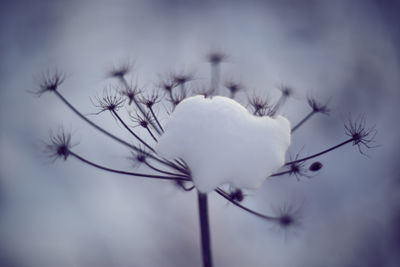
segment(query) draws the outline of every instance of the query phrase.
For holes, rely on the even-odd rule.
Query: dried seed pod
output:
[[[323,164],[321,162],[317,161],[313,163],[312,163],[309,168],[309,170],[315,172],[320,170],[323,166]]]

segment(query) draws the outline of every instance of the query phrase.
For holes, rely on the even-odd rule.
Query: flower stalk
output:
[[[210,230],[209,224],[208,207],[208,197],[206,193],[202,193],[198,191],[198,202],[199,214],[200,228],[201,244],[202,250],[203,266],[206,267],[211,267],[213,266],[212,259],[211,247]]]

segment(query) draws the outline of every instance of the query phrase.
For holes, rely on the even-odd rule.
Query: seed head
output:
[[[311,177],[307,175],[305,167],[305,163],[303,162],[297,162],[295,163],[290,164],[289,174],[290,176],[293,175],[295,176],[297,180],[300,180],[299,177],[303,177],[303,176],[307,177]]]
[[[118,65],[113,67],[112,70],[109,71],[109,76],[114,78],[118,78],[122,79],[123,78],[131,71],[133,67],[133,63],[129,61],[124,61],[126,62],[122,62]]]
[[[325,115],[329,114],[330,111],[326,104],[322,104],[318,102],[315,98],[309,97],[308,98],[308,102],[309,106],[313,109],[313,112],[318,113],[327,114]]]
[[[232,97],[234,97],[237,92],[241,90],[242,90],[242,85],[238,83],[231,81],[229,81],[225,83],[225,87],[230,91]]]
[[[34,92],[37,96],[41,96],[43,94],[47,92],[53,92],[57,90],[60,85],[64,82],[65,78],[65,74],[61,73],[56,70],[52,73],[48,72],[42,75],[42,77],[41,81],[39,85],[39,89],[35,92]]]
[[[285,203],[281,206],[274,210],[277,214],[277,221],[278,225],[286,230],[292,229],[297,227],[301,225],[300,221],[302,216],[301,215],[302,204],[295,203],[287,204],[289,203]]]
[[[148,108],[152,108],[154,104],[159,103],[161,100],[161,98],[159,94],[155,92],[151,93],[153,94],[150,94],[143,96],[139,99],[139,102],[148,107]]]
[[[317,161],[313,163],[309,166],[309,169],[310,171],[315,172],[319,171],[323,166],[323,164],[321,162]]]
[[[180,74],[173,74],[172,76],[172,80],[175,84],[180,85],[184,84],[194,79],[194,78],[193,74],[187,73],[188,74],[182,73]]]
[[[73,145],[71,143],[71,134],[69,133],[65,133],[64,129],[61,126],[56,134],[50,131],[50,133],[49,142],[45,144],[45,151],[52,160],[53,161],[57,160],[58,158],[62,158],[65,160],[67,159],[70,153],[70,149]]]
[[[244,195],[242,190],[240,189],[234,189],[236,190],[232,190],[229,195],[230,199],[234,201],[240,202],[244,200]]]
[[[355,120],[355,121],[350,118],[348,121],[348,123],[344,125],[345,129],[345,134],[351,137],[353,141],[353,145],[357,145],[358,149],[361,154],[365,155],[364,151],[362,150],[363,146],[365,148],[376,148],[372,144],[374,141],[377,132],[374,126],[370,128],[366,128],[366,123],[365,116],[359,116],[359,118]]]
[[[137,112],[133,116],[132,113],[129,114],[132,120],[136,125],[133,127],[135,127],[139,126],[147,129],[149,126],[150,125],[153,123],[151,114],[149,113],[144,114],[146,115],[142,115]]]
[[[124,88],[124,89],[119,91],[120,95],[127,98],[128,100],[128,105],[132,105],[131,104],[137,95],[141,94],[141,90],[136,84],[134,85],[131,84],[129,87]]]
[[[294,175],[298,181],[299,179],[300,181],[300,177],[304,177],[311,178],[311,176],[307,174],[307,170],[305,166],[305,162],[295,162],[299,159],[299,155],[300,153],[301,152],[297,153],[294,159],[290,155],[290,161],[292,162],[294,162],[289,165],[289,174],[290,176]]]
[[[283,85],[279,87],[279,89],[284,97],[286,97],[286,98],[291,96],[293,93],[293,88],[292,88],[288,86]]]
[[[267,115],[269,110],[270,110],[270,107],[267,99],[262,99],[262,98],[257,96],[253,96],[249,101],[249,104],[253,107],[254,111],[254,115],[262,116]]]
[[[104,90],[103,95],[102,97],[96,97],[97,104],[93,104],[97,107],[101,109],[100,110],[97,114],[98,114],[105,111],[116,111],[123,106],[125,100],[113,90],[109,88],[108,88]]]
[[[228,57],[227,55],[221,52],[212,52],[208,54],[207,57],[208,62],[209,62],[214,65],[216,65],[226,60]]]
[[[171,95],[173,92],[174,88],[178,86],[178,85],[171,76],[173,75],[168,75],[166,76],[159,76],[159,82],[157,86],[157,87],[162,89],[166,94]]]
[[[135,151],[131,151],[131,156],[128,158],[133,161],[133,167],[137,167],[146,161],[146,160],[148,156],[148,152],[143,148],[145,147],[141,147]]]

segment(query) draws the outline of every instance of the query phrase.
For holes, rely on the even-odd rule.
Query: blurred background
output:
[[[13,1],[1,0],[0,5],[0,80],[0,235],[0,266],[201,266],[196,192],[183,192],[169,182],[130,178],[104,173],[71,159],[51,164],[42,151],[50,129],[56,130],[59,125],[72,132],[76,152],[99,163],[121,169],[132,169],[128,150],[97,132],[79,119],[51,93],[38,98],[27,91],[36,91],[42,73],[56,68],[66,73],[66,80],[59,91],[85,114],[97,111],[90,100],[115,81],[107,78],[107,72],[122,60],[135,60],[135,69],[131,78],[147,89],[156,88],[160,78],[173,72],[190,72],[196,75],[191,88],[209,85],[209,67],[205,57],[210,51],[222,51],[230,56],[221,69],[222,82],[233,78],[245,85],[246,90],[237,96],[244,105],[248,95],[257,94],[277,99],[279,86],[283,84],[294,88],[295,94],[281,111],[294,124],[310,111],[306,101],[308,94],[316,95],[321,102],[329,101],[331,116],[317,115],[293,135],[290,155],[314,153],[345,140],[343,123],[350,117],[365,114],[368,125],[377,127],[376,148],[366,151],[368,156],[360,155],[356,147],[349,145],[319,158],[325,167],[312,178],[283,177],[267,180],[259,190],[246,191],[245,205],[263,213],[270,213],[286,203],[303,203],[301,226],[285,231],[238,209],[215,194],[209,195],[212,241],[215,266],[400,266],[399,132],[400,22],[397,14],[400,7],[399,1],[318,1],[314,0],[280,1],[153,0],[45,1]],[[108,113],[90,117],[120,137],[130,138]],[[160,105],[157,112],[164,113],[164,108]]]

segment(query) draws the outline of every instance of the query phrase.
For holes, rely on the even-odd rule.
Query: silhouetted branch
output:
[[[203,266],[206,267],[211,267],[213,266],[212,259],[211,247],[210,230],[209,224],[208,207],[208,197],[206,193],[204,193],[198,192],[198,200],[199,216],[200,226],[201,242],[202,250]]]
[[[100,165],[92,162],[86,159],[71,151],[69,151],[69,155],[74,157],[79,160],[89,165],[102,170],[119,174],[134,176],[138,177],[151,178],[158,179],[171,180],[190,181],[189,178],[187,178],[180,176],[169,176],[155,175],[140,173],[123,171],[109,168]]]

